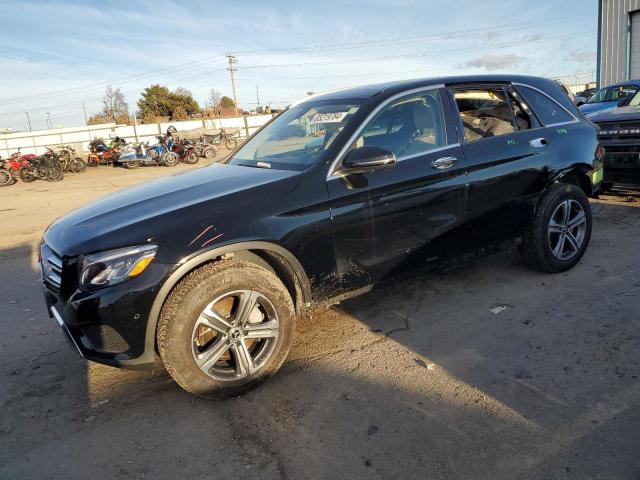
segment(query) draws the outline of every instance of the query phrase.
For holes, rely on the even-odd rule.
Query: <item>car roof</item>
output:
[[[621,82],[614,84],[608,85],[604,87],[601,87],[601,89],[606,88],[624,86],[640,86],[640,80],[629,80],[627,81]]]
[[[384,92],[389,92],[393,93],[433,85],[449,85],[469,83],[524,83],[539,88],[547,87],[555,81],[539,77],[518,75],[474,75],[472,76],[453,76],[403,80],[357,86],[316,94],[302,99],[295,103],[300,103],[311,100],[335,100],[358,99],[368,99],[378,95]]]

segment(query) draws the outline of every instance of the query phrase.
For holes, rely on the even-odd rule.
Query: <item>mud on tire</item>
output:
[[[291,297],[286,288],[274,273],[252,263],[232,260],[227,260],[203,266],[189,274],[176,286],[167,299],[162,309],[157,331],[157,342],[160,356],[169,374],[186,391],[202,397],[215,398],[235,396],[254,387],[278,371],[286,358],[293,340],[295,327],[295,311]],[[251,302],[242,303],[244,292],[255,292],[256,307],[243,307]],[[240,351],[248,352],[256,359],[248,362],[256,369],[244,368],[246,357]],[[266,332],[273,327],[277,332],[269,332],[269,338],[259,338],[255,331]],[[205,357],[217,348],[224,352],[218,357]],[[212,321],[219,330],[208,329],[208,318]],[[246,330],[241,325],[240,317],[250,319],[246,324]],[[237,333],[240,340],[231,338]],[[239,341],[247,348],[239,348]]]

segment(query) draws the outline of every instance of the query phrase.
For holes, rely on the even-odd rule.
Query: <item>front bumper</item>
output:
[[[604,166],[604,181],[608,183],[624,181],[640,182],[640,138],[628,140],[619,140],[601,141],[602,146],[605,148],[605,154],[603,162]]]
[[[147,339],[147,325],[152,304],[164,280],[174,265],[152,263],[140,276],[121,284],[91,292],[84,292],[74,288],[70,294],[63,270],[62,283],[60,289],[54,288],[43,279],[43,289],[48,312],[51,317],[55,319],[67,337],[81,356],[92,361],[118,367],[138,368],[152,365],[155,360],[155,351],[153,339]]]

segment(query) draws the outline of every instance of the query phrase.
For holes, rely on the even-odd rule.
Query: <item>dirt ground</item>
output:
[[[565,274],[547,275],[526,270],[512,249],[441,274],[410,273],[371,293],[301,319],[290,358],[277,377],[242,398],[207,402],[184,393],[160,367],[153,371],[123,371],[77,359],[45,309],[36,266],[36,246],[45,227],[58,216],[103,194],[169,172],[160,167],[131,171],[101,167],[57,184],[38,181],[0,189],[0,474],[0,478],[116,478],[451,479],[640,479],[640,266],[640,194],[634,189],[619,190],[594,203],[594,230],[590,248],[580,265]],[[490,310],[499,304],[508,307],[497,314]]]

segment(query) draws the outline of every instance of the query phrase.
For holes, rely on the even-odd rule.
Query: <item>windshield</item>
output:
[[[615,86],[607,87],[597,90],[595,94],[589,99],[587,103],[596,103],[612,101],[618,101],[632,95],[637,91],[639,87],[634,85],[626,85],[622,86]]]
[[[637,92],[631,99],[628,104],[628,106],[636,106],[640,105],[640,93]]]
[[[235,165],[302,171],[321,160],[338,135],[360,107],[360,100],[327,100],[323,101],[311,101],[292,106],[281,114],[240,148],[229,163]]]

